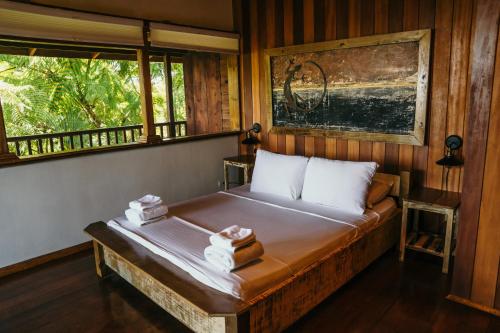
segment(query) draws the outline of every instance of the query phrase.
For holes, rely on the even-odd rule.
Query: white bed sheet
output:
[[[108,226],[139,243],[154,253],[168,260],[188,273],[196,279],[208,286],[243,300],[250,300],[294,274],[340,246],[344,246],[364,233],[366,229],[378,223],[397,208],[393,198],[387,198],[361,216],[346,214],[332,208],[304,202],[300,200],[294,201],[272,195],[249,192],[249,186],[243,186],[227,192],[220,192],[171,205],[167,217],[159,222],[137,227],[127,221],[125,217],[119,217],[108,222]],[[209,243],[209,235],[233,224],[253,228],[259,240],[263,243],[265,254],[257,261],[230,273],[223,272],[212,266],[204,259],[203,250]]]

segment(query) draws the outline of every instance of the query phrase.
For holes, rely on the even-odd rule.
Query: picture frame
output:
[[[425,137],[428,91],[431,29],[419,30],[338,40],[268,49],[264,53],[267,117],[271,133],[318,136],[367,141],[375,141],[424,146]]]

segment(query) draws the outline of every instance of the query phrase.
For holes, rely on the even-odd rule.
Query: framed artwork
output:
[[[360,140],[391,142],[416,145],[423,145],[425,134],[431,30],[419,30],[415,31],[371,36],[270,49],[265,50],[265,54],[268,114],[268,123],[272,124],[271,133],[321,136]]]

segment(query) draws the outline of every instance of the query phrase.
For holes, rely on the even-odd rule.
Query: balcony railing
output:
[[[43,154],[90,148],[137,142],[142,133],[143,125],[131,125],[111,128],[103,128],[70,132],[46,134],[12,137],[8,137],[7,142],[11,151],[19,156],[31,156]],[[170,122],[155,123],[156,133],[163,138],[173,137],[170,134]],[[175,137],[187,136],[186,125],[186,121],[177,121],[174,123],[175,129]]]

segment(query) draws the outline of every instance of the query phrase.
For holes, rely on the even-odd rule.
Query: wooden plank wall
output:
[[[384,172],[396,173],[400,170],[412,170],[415,184],[436,188],[442,185],[443,169],[434,163],[444,155],[444,139],[452,133],[464,137],[464,146],[460,153],[467,162],[482,157],[482,161],[470,164],[469,172],[474,179],[464,185],[464,168],[454,168],[450,173],[449,189],[461,192],[464,186],[463,202],[475,196],[474,207],[461,213],[461,233],[464,240],[459,240],[456,262],[462,273],[455,273],[460,281],[455,286],[458,295],[487,306],[498,306],[500,297],[496,289],[500,283],[498,261],[499,229],[495,219],[493,202],[500,202],[498,191],[499,135],[498,68],[494,85],[491,109],[481,94],[484,83],[482,74],[493,76],[491,66],[489,73],[474,72],[471,44],[473,25],[477,31],[478,20],[488,20],[479,36],[490,35],[489,45],[497,42],[498,20],[495,16],[499,6],[496,0],[233,0],[237,27],[241,34],[240,89],[243,127],[248,129],[254,121],[262,124],[263,132],[260,136],[262,147],[279,153],[326,157],[332,159],[377,161]],[[421,147],[379,142],[370,142],[301,136],[267,134],[270,126],[266,122],[267,108],[263,80],[263,50],[267,48],[392,32],[408,31],[426,28],[433,29],[431,56],[431,76],[429,80],[428,120],[426,134],[426,145]],[[483,49],[486,45],[479,40],[472,43],[475,48]],[[473,93],[478,94],[475,108],[471,106]],[[489,128],[487,122],[473,120],[491,116]],[[481,137],[490,136],[486,142]],[[483,145],[478,154],[478,144]],[[478,8],[482,16],[478,17]],[[473,128],[469,128],[472,119]]]
[[[186,103],[187,125],[188,135],[215,133],[235,130],[239,130],[239,106],[235,104],[234,99],[238,105],[238,89],[234,90],[233,85],[237,83],[237,69],[237,64],[234,60],[236,56],[210,53],[192,53],[184,56],[184,79]],[[231,77],[236,75],[236,81]],[[231,80],[232,84],[228,84]]]
[[[375,160],[381,165],[381,171],[395,173],[401,170],[413,170],[417,184],[440,189],[443,170],[434,163],[444,154],[444,138],[450,134],[464,135],[468,60],[471,23],[472,2],[468,0],[262,0],[254,1],[241,0],[235,8],[240,8],[242,12],[239,29],[242,34],[242,54],[240,60],[243,124],[246,129],[254,122],[260,122],[264,129],[261,135],[262,147],[276,152],[350,160]],[[392,32],[408,31],[432,27],[434,43],[431,68],[434,75],[430,78],[429,111],[426,137],[428,145],[421,147],[379,142],[369,142],[305,136],[267,134],[270,124],[265,123],[267,109],[263,79],[263,49],[268,48]],[[452,170],[450,177],[450,189],[460,191],[462,184],[462,168]]]
[[[500,226],[497,215],[500,198],[499,184],[500,167],[500,114],[499,106],[500,90],[500,47],[499,32],[500,6],[497,0],[477,0],[474,11],[469,70],[470,76],[469,109],[466,138],[469,144],[465,152],[466,163],[464,173],[463,196],[461,210],[461,219],[458,235],[458,242],[452,288],[452,294],[490,308],[499,307],[498,300],[500,292],[497,290],[500,255]]]

